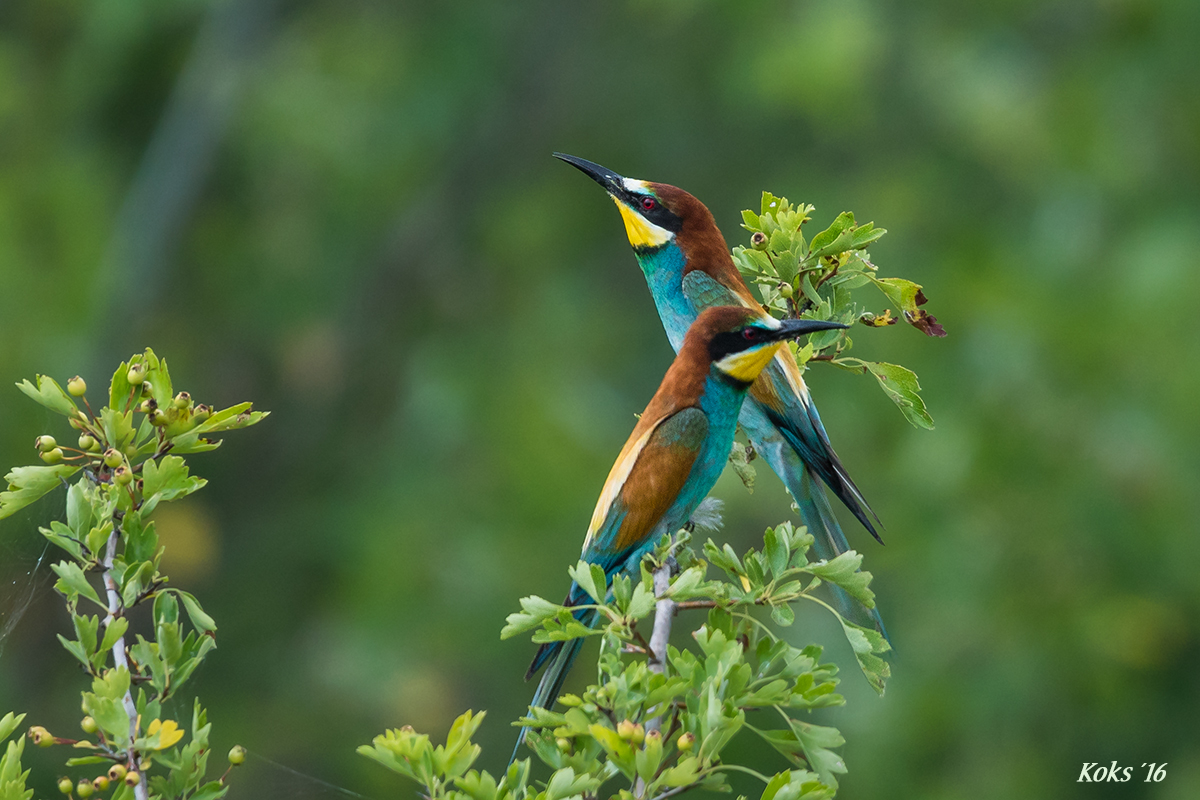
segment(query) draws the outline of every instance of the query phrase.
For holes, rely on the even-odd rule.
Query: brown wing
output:
[[[584,554],[586,561],[602,554],[610,557],[596,560],[610,561],[611,556],[624,553],[644,542],[683,489],[708,433],[707,417],[699,408],[689,407],[676,412],[665,418],[645,437],[635,451],[627,454],[635,459],[620,485],[606,485],[602,500],[608,495],[612,498],[605,509],[598,505]],[[617,478],[617,474],[610,474],[610,484]]]

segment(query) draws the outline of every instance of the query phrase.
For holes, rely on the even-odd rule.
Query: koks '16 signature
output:
[[[1109,766],[1102,766],[1097,762],[1085,762],[1077,782],[1127,782],[1132,780],[1134,767],[1121,767],[1115,759]],[[1161,764],[1151,763],[1142,763],[1141,768],[1147,768],[1145,782],[1160,782],[1165,779],[1167,762]]]

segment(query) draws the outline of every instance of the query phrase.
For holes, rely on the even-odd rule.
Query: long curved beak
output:
[[[786,319],[780,321],[780,329],[772,333],[770,338],[774,340],[782,340],[793,339],[806,334],[827,330],[849,328],[850,326],[839,322],[813,319]]]
[[[600,165],[584,159],[563,153],[555,152],[553,156],[575,167],[591,178],[603,187],[612,195],[619,196],[625,192],[624,177]]]

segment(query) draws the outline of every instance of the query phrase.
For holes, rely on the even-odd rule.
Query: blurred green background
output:
[[[116,360],[151,344],[199,402],[253,401],[274,416],[194,462],[211,487],[161,514],[169,574],[199,595],[220,623],[220,646],[189,688],[209,705],[218,753],[241,741],[253,754],[231,797],[334,797],[337,792],[270,765],[265,757],[377,799],[411,791],[352,751],[385,727],[410,723],[439,737],[463,708],[487,708],[482,767],[501,768],[531,687],[520,680],[533,646],[497,635],[521,594],[560,595],[605,473],[672,356],[614,209],[597,186],[549,154],[563,149],[632,176],[682,185],[708,203],[732,244],[744,243],[738,215],[766,189],[817,205],[816,225],[847,209],[892,231],[871,252],[882,273],[920,281],[950,338],[933,341],[906,326],[859,333],[854,354],[916,369],[938,429],[914,430],[869,380],[815,365],[809,381],[839,454],[886,523],[886,549],[848,523],[851,540],[863,550],[899,654],[886,698],[874,698],[838,635],[818,620],[797,627],[841,663],[848,705],[820,717],[847,735],[844,798],[1200,797],[1198,512],[1200,344],[1193,321],[1200,292],[1200,5],[1191,0],[1072,0],[575,3],[201,2],[7,0],[0,12],[0,466],[33,461],[33,436],[67,429],[8,385],[38,372],[105,385]],[[56,513],[58,498],[4,522],[0,534],[0,631],[0,702],[59,732],[75,730],[81,676],[52,636],[70,624],[51,588],[37,525]],[[715,492],[728,501],[727,537],[743,550],[789,511],[781,485],[765,470],[752,497],[727,474]],[[1077,785],[1083,762],[1134,766],[1131,784]],[[34,753],[46,797],[61,754]],[[1163,783],[1142,784],[1142,762],[1169,763]],[[783,764],[757,751],[745,757],[774,771]]]

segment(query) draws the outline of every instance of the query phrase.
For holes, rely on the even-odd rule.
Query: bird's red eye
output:
[[[657,204],[654,198],[646,196],[641,199],[641,205],[644,210],[649,211],[653,210]]]
[[[757,336],[757,330],[751,327],[747,327],[742,330],[742,335],[744,339],[749,340],[754,340]]]

